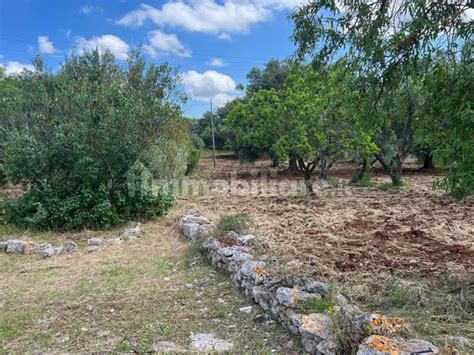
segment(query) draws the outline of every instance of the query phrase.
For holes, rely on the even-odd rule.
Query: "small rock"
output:
[[[105,240],[104,240],[100,238],[93,238],[89,239],[88,242],[87,242],[89,246],[95,246],[99,247],[104,245],[106,244]]]
[[[112,238],[114,239],[109,239],[107,240],[107,244],[112,245],[118,245],[123,243],[123,240],[120,238]]]
[[[126,241],[127,240],[133,239],[139,237],[141,233],[141,226],[139,222],[130,222],[128,228],[121,233],[120,238],[121,239]]]
[[[78,245],[74,241],[68,240],[63,245],[64,251],[67,253],[74,253],[78,251]]]
[[[250,314],[252,311],[253,307],[251,306],[245,306],[247,307],[243,307],[239,308],[239,311],[246,314]]]
[[[88,254],[96,252],[100,250],[100,248],[101,247],[93,245],[95,246],[89,246],[84,249],[84,253]]]
[[[21,240],[8,240],[7,242],[6,249],[6,253],[13,254],[23,254],[25,246],[25,242]]]
[[[45,258],[47,258],[59,255],[63,253],[64,253],[64,248],[60,247],[53,247],[49,246],[49,247],[44,248],[38,253],[41,255]]]
[[[220,352],[231,351],[233,348],[233,344],[227,341],[216,338],[214,334],[203,333],[191,334],[191,346],[194,351],[205,352]]]
[[[97,334],[98,337],[105,338],[110,336],[110,332],[106,330],[100,330],[102,331],[98,331]]]

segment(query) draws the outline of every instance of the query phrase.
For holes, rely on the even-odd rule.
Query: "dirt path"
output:
[[[255,308],[251,314],[240,313],[239,308],[249,305],[248,301],[237,293],[223,275],[217,273],[205,263],[200,263],[189,244],[179,236],[173,221],[179,210],[175,209],[171,215],[156,222],[142,225],[143,235],[138,241],[110,247],[92,254],[81,253],[44,260],[31,256],[0,255],[0,343],[3,351],[31,352],[35,350],[44,352],[111,351],[167,351],[190,350],[190,333],[210,333],[221,339],[231,343],[236,351],[255,351],[284,353],[290,350],[287,345],[291,338],[287,332],[274,324],[261,324],[252,320],[259,314]]]

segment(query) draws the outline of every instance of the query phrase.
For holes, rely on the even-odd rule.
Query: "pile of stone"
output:
[[[272,274],[267,262],[255,258],[252,251],[256,241],[255,237],[250,235],[239,235],[232,231],[223,236],[214,237],[212,232],[217,227],[197,211],[190,211],[178,221],[178,225],[183,234],[188,238],[202,243],[204,253],[212,265],[228,273],[234,286],[251,299],[276,320],[283,324],[293,333],[300,336],[305,351],[314,354],[337,354],[348,350],[342,344],[350,344],[358,349],[358,355],[374,355],[391,353],[404,354],[420,353],[427,354],[440,352],[431,342],[416,339],[406,340],[399,336],[406,327],[405,321],[398,318],[391,318],[378,314],[366,314],[353,305],[342,295],[331,291],[328,285],[324,282]],[[323,304],[333,305],[318,313],[303,314],[301,305],[319,301]]]
[[[11,254],[19,254],[28,255],[35,254],[40,255],[45,258],[53,257],[67,253],[74,253],[80,250],[78,246],[74,241],[67,240],[61,247],[53,246],[48,243],[37,243],[30,241],[15,239],[4,241],[0,241],[0,252]],[[106,240],[101,238],[92,238],[87,241],[87,245],[84,249],[84,253],[90,253],[101,250],[102,247],[109,245],[114,245],[123,243],[123,242],[135,239],[141,235],[140,223],[136,222],[131,222],[129,226],[116,238]]]

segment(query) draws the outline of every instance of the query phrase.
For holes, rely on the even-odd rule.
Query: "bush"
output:
[[[81,56],[68,58],[57,74],[44,73],[42,65],[38,65],[36,70],[23,75],[18,79],[21,92],[18,111],[11,115],[18,124],[12,126],[5,148],[5,167],[14,184],[26,179],[31,187],[28,192],[17,200],[5,202],[5,219],[23,227],[38,229],[50,229],[105,228],[129,219],[146,219],[164,214],[173,203],[172,189],[154,184],[153,178],[173,178],[184,173],[184,163],[181,171],[174,164],[189,136],[180,112],[184,97],[178,90],[178,81],[176,71],[166,65],[146,65],[138,53],[133,54],[125,68],[117,64],[109,52],[101,55],[96,51]],[[157,159],[150,159],[156,151],[160,153]],[[166,175],[158,168],[166,165]]]
[[[350,182],[351,185],[359,187],[368,187],[372,186],[372,182],[370,174],[367,172],[363,172],[353,176]]]
[[[221,232],[221,233],[233,231],[239,234],[245,234],[250,233],[254,225],[252,219],[247,214],[243,213],[239,213],[221,217],[217,225],[217,231]]]
[[[201,151],[198,149],[193,149],[195,148],[191,149],[190,149],[188,153],[187,162],[186,175],[188,175],[192,173],[197,165],[199,161],[201,155]]]
[[[5,170],[3,165],[1,163],[0,165],[0,186],[4,186],[7,182],[7,179]]]

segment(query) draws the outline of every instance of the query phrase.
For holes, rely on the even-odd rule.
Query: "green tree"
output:
[[[155,170],[146,168],[151,162],[146,156],[156,147],[164,144],[179,143],[186,139],[186,131],[178,129],[184,123],[181,117],[181,106],[186,98],[178,89],[179,82],[176,71],[166,64],[147,66],[138,52],[133,54],[124,68],[117,64],[110,53],[101,54],[96,50],[91,53],[67,58],[58,74],[47,73],[41,65],[37,65],[35,71],[20,77],[21,99],[17,116],[29,125],[11,129],[5,150],[7,171],[13,182],[26,181],[30,184],[29,190],[18,199],[6,204],[7,219],[20,225],[35,228],[70,229],[82,227],[105,227],[132,218],[149,218],[165,213],[174,199],[169,191],[150,183]]]

